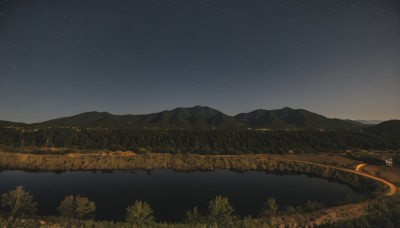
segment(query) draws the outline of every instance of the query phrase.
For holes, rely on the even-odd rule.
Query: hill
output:
[[[392,137],[398,139],[400,139],[400,120],[388,120],[390,121],[385,121],[381,123],[374,126],[370,127],[366,129],[365,130],[370,133],[379,135],[387,137]]]
[[[24,126],[28,124],[18,122],[14,122],[8,121],[0,120],[0,127],[15,126]]]
[[[232,117],[212,108],[201,106],[197,106],[189,108],[178,108],[155,113],[140,115],[115,115],[105,112],[88,112],[69,117],[61,118],[35,124],[37,126],[64,126],[87,127],[144,127],[167,128],[211,128],[215,127],[222,128],[229,128],[240,127],[242,124]]]
[[[358,128],[362,127],[362,124],[346,121],[338,119],[331,119],[315,113],[313,113],[303,109],[293,109],[286,107],[282,109],[272,110],[271,111],[259,109],[248,113],[242,113],[235,116],[237,120],[251,127],[260,128],[314,128],[349,129]]]
[[[217,110],[204,106],[197,106],[190,108],[177,108],[172,110],[164,111],[157,113],[142,115],[137,117],[136,125],[141,126],[155,127],[188,128],[210,128],[214,127],[221,128],[233,128],[242,126],[242,123],[238,122],[236,119],[221,112]]]
[[[285,129],[359,129],[368,126],[354,121],[333,119],[302,109],[293,109],[286,107],[281,109],[271,110],[266,110],[260,109],[247,113],[242,113],[235,116],[230,116],[210,107],[202,106],[184,108],[177,108],[156,113],[137,115],[115,115],[105,112],[87,112],[72,116],[55,119],[39,123],[32,124],[27,126],[44,127],[60,127],[64,126],[73,127],[88,127],[93,128],[97,127],[108,128],[164,128],[205,129],[217,128],[220,129],[235,129],[258,128]]]
[[[32,125],[39,126],[80,126],[78,127],[87,126],[96,126],[94,125],[101,126],[105,125],[108,126],[113,126],[116,124],[111,122],[118,116],[116,116],[106,112],[98,112],[92,111],[94,112],[87,112],[72,116],[55,119],[39,123],[34,124]],[[109,123],[107,123],[108,121],[109,119]]]

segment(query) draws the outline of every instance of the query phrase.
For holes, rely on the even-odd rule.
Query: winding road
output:
[[[347,172],[352,173],[366,177],[382,183],[388,186],[389,190],[385,193],[386,196],[390,196],[395,195],[397,191],[397,186],[392,183],[382,178],[369,174],[362,172],[361,171],[363,167],[367,165],[368,164],[362,163],[355,166],[354,171],[353,169],[338,167],[324,164],[313,162],[301,160],[284,159],[290,161],[294,161],[324,167],[326,168],[335,169]]]
[[[356,174],[370,178],[380,182],[383,183],[389,187],[389,189],[386,193],[385,195],[390,196],[396,194],[397,190],[397,187],[392,183],[386,180],[369,174],[361,172],[360,169],[365,166],[367,165],[365,164],[360,164],[356,166],[355,170],[348,169],[342,168],[337,168],[348,172],[356,173]]]
[[[391,196],[397,193],[397,187],[392,183],[386,180],[376,176],[369,174],[361,172],[362,167],[366,166],[368,164],[361,163],[363,164],[356,165],[354,170],[352,169],[338,167],[327,165],[320,164],[311,162],[306,162],[309,163],[322,166],[329,168],[340,170],[347,172],[353,173],[359,175],[378,181],[388,186],[389,188],[389,190],[384,194],[387,196]]]
[[[322,224],[332,223],[341,220],[353,219],[360,216],[364,214],[367,206],[368,202],[363,202],[361,203],[351,204],[329,208],[324,209],[319,211],[312,212],[305,214],[299,213],[285,216],[275,217],[274,223],[278,225],[278,227],[311,227],[318,226]],[[344,168],[333,166],[318,163],[303,161],[299,161],[302,162],[307,163],[324,167],[326,168],[339,170],[354,174],[363,176],[374,180],[383,183],[389,187],[388,191],[384,193],[387,196],[391,196],[395,195],[397,191],[397,187],[392,183],[384,179],[365,173],[361,172],[362,168],[368,164],[359,164],[354,167],[354,169]]]

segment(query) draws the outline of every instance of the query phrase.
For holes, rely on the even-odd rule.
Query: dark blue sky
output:
[[[116,114],[134,114],[155,112],[180,106],[206,105],[220,110],[228,114],[251,111],[258,108],[273,109],[285,107],[302,108],[331,117],[359,119],[400,119],[400,0],[167,0],[108,0],[0,0],[0,119],[27,122],[35,122],[92,110],[107,111]]]

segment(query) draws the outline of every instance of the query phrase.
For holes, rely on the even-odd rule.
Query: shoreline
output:
[[[321,210],[302,215],[295,214],[275,217],[273,221],[278,225],[290,226],[296,224],[301,224],[309,226],[319,225],[362,215],[366,213],[366,205],[370,202],[374,201],[376,197],[381,196],[389,197],[395,195],[398,187],[388,181],[372,175],[351,169],[345,167],[356,167],[348,160],[342,167],[334,166],[328,162],[324,164],[313,161],[298,160],[300,156],[263,154],[251,155],[211,155],[181,154],[177,155],[153,153],[138,154],[128,153],[94,153],[57,155],[51,154],[42,155],[25,153],[17,153],[0,151],[0,170],[18,170],[38,172],[55,172],[82,171],[98,171],[103,172],[140,170],[149,171],[156,169],[169,169],[180,172],[224,170],[230,170],[239,172],[252,171],[262,171],[272,173],[303,174],[330,179],[349,185],[354,189],[367,191],[367,195],[374,196],[370,200],[354,204],[325,208]],[[321,154],[321,160],[327,160]],[[317,218],[312,221],[308,218]]]

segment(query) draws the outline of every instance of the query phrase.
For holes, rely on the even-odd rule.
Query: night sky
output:
[[[276,109],[284,107],[303,108],[330,117],[358,119],[400,119],[400,0],[107,0],[0,0],[0,119],[13,121],[34,122],[91,111],[107,111],[114,114],[138,114],[156,112],[177,107],[188,107],[198,105],[209,106],[231,115],[256,109]]]

